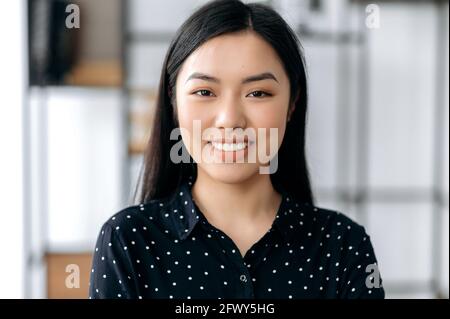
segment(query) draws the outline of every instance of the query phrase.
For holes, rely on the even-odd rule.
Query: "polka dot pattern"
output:
[[[89,298],[170,299],[196,299],[263,298],[286,299],[313,298],[384,298],[384,291],[371,241],[364,228],[341,213],[299,202],[288,193],[282,194],[282,201],[270,230],[242,256],[238,248],[227,234],[211,225],[196,205],[191,194],[192,180],[186,180],[171,197],[127,208],[117,213],[102,225],[96,244],[90,277]]]

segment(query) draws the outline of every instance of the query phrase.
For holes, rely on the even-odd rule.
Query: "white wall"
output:
[[[50,87],[43,90],[34,88],[30,94],[33,123],[36,123],[36,133],[43,129],[42,140],[36,139],[34,145],[42,145],[45,154],[41,154],[46,162],[40,167],[35,167],[34,171],[46,170],[45,174],[35,177],[42,180],[35,185],[34,192],[41,192],[41,196],[47,198],[47,202],[40,205],[36,202],[33,208],[42,210],[39,215],[43,220],[34,222],[43,229],[42,240],[49,251],[91,251],[102,223],[122,207],[122,170],[126,147],[122,115],[121,93],[119,89],[82,88],[66,87]],[[39,128],[39,121],[45,124]],[[47,189],[42,193],[42,187]]]
[[[0,164],[0,241],[2,248],[0,264],[0,298],[20,298],[24,296],[24,266],[25,262],[23,244],[23,201],[24,197],[22,168],[23,162],[22,135],[22,121],[24,102],[24,92],[26,77],[25,50],[26,46],[25,37],[25,13],[26,5],[24,0],[18,1],[2,1],[0,8],[0,38],[4,44],[1,51],[0,66],[0,95],[2,99],[0,107],[0,145],[1,149]]]

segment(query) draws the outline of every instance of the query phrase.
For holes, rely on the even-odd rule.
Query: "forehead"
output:
[[[185,61],[179,74],[179,78],[185,79],[193,72],[201,72],[210,73],[219,77],[242,77],[251,74],[255,74],[269,71],[274,73],[280,78],[287,77],[284,71],[281,60],[272,46],[260,36],[252,31],[242,31],[218,36],[207,41],[191,54]]]

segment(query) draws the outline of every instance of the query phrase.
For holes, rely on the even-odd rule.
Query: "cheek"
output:
[[[266,133],[266,141],[273,140],[280,146],[285,132],[286,127],[287,115],[287,107],[276,105],[269,105],[266,107],[262,108],[250,116],[252,120],[251,126],[255,128],[264,128]],[[278,135],[274,136],[269,129],[274,128]],[[277,138],[278,136],[278,140],[274,140]]]
[[[204,108],[188,103],[182,103],[185,101],[177,101],[178,108],[177,110],[179,126],[181,129],[181,136],[186,147],[192,158],[198,162],[200,159],[202,146],[203,146],[202,136],[202,132],[208,123],[208,115]]]

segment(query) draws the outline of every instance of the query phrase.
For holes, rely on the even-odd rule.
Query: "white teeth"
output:
[[[236,151],[245,149],[247,147],[247,143],[243,142],[244,143],[225,143],[211,142],[211,143],[215,149],[226,151]]]

